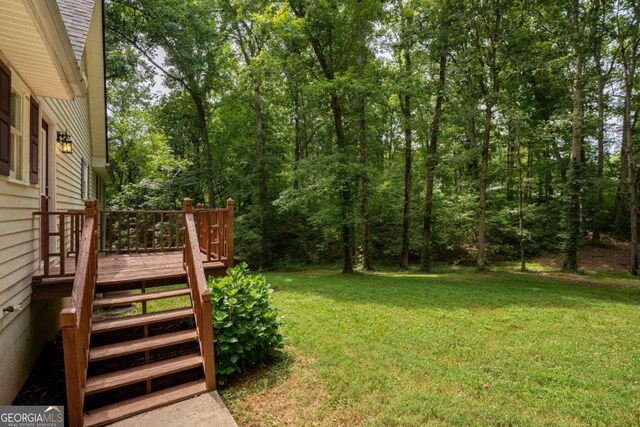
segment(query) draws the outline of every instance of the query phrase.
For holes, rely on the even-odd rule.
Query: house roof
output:
[[[53,0],[0,0],[0,56],[22,79],[29,86],[32,95],[64,99],[86,96],[86,85],[57,3]]]
[[[78,64],[81,61],[95,4],[95,0],[57,0],[58,6]]]

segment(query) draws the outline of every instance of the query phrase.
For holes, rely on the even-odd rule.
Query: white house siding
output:
[[[2,351],[0,374],[0,404],[9,404],[27,377],[45,338],[45,327],[36,327],[43,324],[46,307],[34,309],[31,304],[31,275],[38,267],[39,234],[36,221],[32,219],[32,212],[39,208],[39,187],[8,180],[3,177],[0,181],[0,307],[4,308],[9,305],[21,305],[24,309],[19,312],[0,314],[0,347]]]
[[[0,176],[0,308],[20,305],[24,310],[11,313],[0,312],[0,347],[2,351],[2,360],[0,364],[0,404],[10,403],[14,395],[26,378],[41,346],[42,337],[36,335],[45,328],[34,328],[34,322],[44,310],[34,310],[31,306],[31,275],[39,267],[39,233],[37,221],[33,219],[32,213],[39,208],[39,185],[28,184],[28,178],[24,172],[27,166],[28,152],[28,142],[24,130],[28,129],[28,115],[23,120],[23,132],[21,156],[22,180]],[[12,69],[12,81],[24,95],[30,96],[28,88]],[[0,58],[6,65],[11,65],[0,51]],[[23,116],[28,111],[23,108]]]
[[[86,180],[87,165],[91,171],[89,185],[91,197],[95,197],[95,174],[90,167],[92,155],[90,141],[90,129],[87,97],[70,101],[47,98],[41,98],[41,106],[54,122],[57,130],[68,130],[73,142],[73,154],[56,153],[56,210],[84,209],[84,202],[80,195],[81,187],[81,172],[82,159],[84,159],[85,175]]]
[[[32,274],[40,267],[39,240],[39,221],[31,215],[40,209],[40,187],[0,176],[0,307],[11,305],[21,305],[21,311],[6,314],[0,313],[0,346],[2,353],[0,364],[0,404],[10,404],[28,376],[46,339],[52,339],[58,329],[58,316],[63,304],[61,300],[30,303]],[[68,101],[49,98],[38,98],[41,112],[51,121],[50,134],[55,135],[56,130],[67,130],[73,139],[73,154],[60,153],[59,144],[55,144],[56,148],[50,155],[55,157],[55,210],[83,209],[84,203],[81,197],[81,159],[85,159],[85,175],[89,164],[89,196],[96,197],[96,176],[91,167],[90,125],[87,98]],[[28,143],[24,143],[23,158],[28,159]]]

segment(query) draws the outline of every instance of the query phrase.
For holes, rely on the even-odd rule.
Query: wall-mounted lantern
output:
[[[68,133],[68,131],[64,130],[66,131],[57,131],[57,140],[61,145],[61,151],[66,154],[68,154],[72,153],[72,148],[73,150],[71,137]]]

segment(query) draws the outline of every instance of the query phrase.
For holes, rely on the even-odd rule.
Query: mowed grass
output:
[[[423,425],[640,425],[640,289],[631,287],[612,289],[564,283],[531,275],[502,272],[480,274],[470,270],[443,270],[440,274],[388,273],[344,275],[329,271],[266,273],[275,290],[272,301],[285,315],[282,331],[288,338],[283,360],[258,372],[221,393],[239,425],[365,425],[370,426]]]

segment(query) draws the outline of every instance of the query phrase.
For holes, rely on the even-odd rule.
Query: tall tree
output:
[[[604,153],[606,109],[606,98],[605,89],[615,65],[615,54],[610,60],[608,68],[604,63],[604,57],[606,53],[607,34],[609,25],[607,19],[609,4],[609,0],[593,0],[591,24],[591,44],[597,83],[597,168],[596,197],[594,210],[592,243],[599,244],[601,240],[601,230],[603,199],[604,163]]]
[[[438,14],[437,35],[434,42],[438,55],[438,75],[436,99],[433,118],[430,127],[430,134],[426,160],[425,199],[425,205],[423,225],[423,236],[421,260],[421,268],[425,273],[431,270],[431,237],[432,231],[433,197],[435,177],[435,172],[437,161],[437,151],[441,120],[445,97],[447,62],[449,51],[449,39],[451,35],[451,26],[457,19],[454,9],[452,18],[448,8],[442,8]]]
[[[257,159],[256,168],[258,187],[259,242],[258,261],[259,270],[266,266],[267,246],[267,221],[269,200],[268,195],[265,144],[265,136],[263,122],[263,105],[261,89],[262,82],[259,58],[264,49],[267,36],[267,28],[261,28],[261,22],[256,22],[252,17],[258,16],[262,10],[267,9],[267,2],[225,0],[225,4],[229,13],[233,37],[238,47],[247,68],[251,81],[254,113],[256,152]]]
[[[572,140],[570,156],[570,164],[568,180],[569,206],[567,210],[567,239],[565,243],[565,259],[563,265],[564,270],[578,271],[578,249],[581,237],[581,229],[580,225],[581,213],[582,162],[583,150],[583,75],[584,53],[581,25],[582,12],[579,0],[572,0],[568,10],[568,14],[570,29],[570,36],[573,59],[573,102],[572,125]]]
[[[354,12],[357,46],[357,64],[358,86],[357,100],[359,159],[361,167],[360,188],[360,219],[362,226],[362,268],[366,271],[372,270],[369,206],[370,193],[369,161],[368,157],[369,143],[367,121],[367,113],[368,77],[366,69],[370,53],[367,44],[371,29],[371,21],[376,7],[371,7],[365,0],[357,0]]]
[[[638,275],[638,232],[637,225],[638,207],[636,173],[635,151],[633,141],[633,131],[634,125],[632,115],[634,92],[636,81],[636,72],[640,50],[640,2],[620,0],[618,4],[616,28],[622,66],[624,95],[623,126],[623,139],[622,143],[626,150],[626,161],[629,195],[630,231],[631,250],[630,255],[630,270],[633,275]]]
[[[499,97],[501,78],[501,72],[504,68],[506,55],[500,55],[500,50],[505,48],[506,39],[515,29],[514,23],[510,22],[508,13],[510,2],[503,0],[490,1],[472,0],[470,11],[472,18],[472,34],[478,68],[477,72],[478,80],[484,106],[484,117],[480,161],[477,242],[477,268],[481,271],[485,269],[486,261],[486,221],[487,187],[489,171],[489,155],[494,112]]]
[[[314,4],[299,0],[289,0],[292,10],[297,17],[305,20],[306,24],[304,28],[313,52],[322,73],[328,84],[330,106],[335,129],[336,140],[342,169],[336,178],[336,185],[340,199],[340,216],[341,242],[343,257],[343,273],[350,273],[354,271],[353,254],[353,231],[352,227],[353,201],[353,182],[350,166],[353,162],[351,158],[353,143],[346,133],[344,123],[342,97],[336,86],[336,72],[341,71],[336,67],[342,62],[333,56],[337,53],[334,44],[344,43],[346,40],[337,40],[338,28],[340,18],[337,5],[331,2]]]
[[[413,155],[412,138],[412,98],[413,90],[411,82],[413,77],[413,51],[415,43],[415,27],[414,6],[411,0],[407,2],[400,0],[398,4],[400,16],[399,43],[399,60],[401,80],[398,96],[403,117],[404,143],[404,184],[401,251],[400,258],[400,267],[408,269],[409,257],[411,200],[412,184],[412,159]]]
[[[209,129],[210,114],[212,110],[210,94],[215,91],[221,91],[226,56],[222,54],[226,39],[215,24],[216,20],[209,7],[200,0],[158,0],[154,1],[138,0],[113,0],[107,3],[106,13],[110,16],[107,22],[106,31],[111,32],[133,47],[166,78],[168,85],[186,91],[192,99],[197,115],[201,141],[204,150],[207,181],[207,197],[210,208],[215,204],[215,175],[213,170]]]

